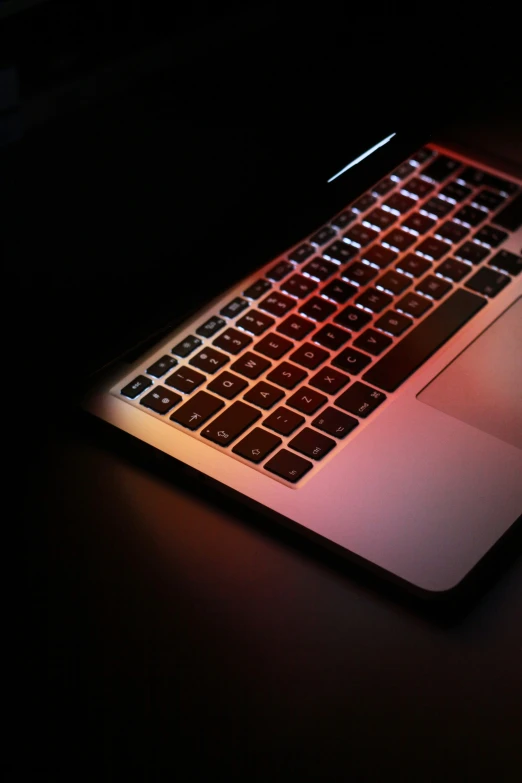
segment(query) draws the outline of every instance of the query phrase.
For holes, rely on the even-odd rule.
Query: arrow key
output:
[[[242,440],[233,448],[233,452],[255,463],[259,463],[271,452],[282,443],[281,439],[269,432],[257,427]]]

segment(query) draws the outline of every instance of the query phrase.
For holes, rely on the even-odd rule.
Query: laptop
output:
[[[148,324],[155,339],[101,371],[81,401],[85,411],[172,459],[205,482],[212,483],[318,543],[425,597],[443,596],[456,589],[517,521],[522,508],[522,165],[500,148],[487,154],[433,133],[433,124],[418,116],[413,130],[400,105],[396,110],[369,112],[343,127],[314,128],[307,113],[297,113],[289,127],[264,128],[263,140],[269,152],[240,193],[252,203],[235,203],[231,221],[219,211],[219,198],[212,192],[218,220],[201,205],[187,231],[190,241],[184,244],[179,221],[172,217],[177,263],[175,276],[147,275],[147,260],[142,259],[136,279],[143,281],[143,303],[150,308],[153,290],[163,303],[167,287],[171,296],[170,326]],[[208,156],[208,165],[237,173],[251,161],[229,152],[229,162]],[[211,267],[213,292],[194,308],[190,294]],[[229,248],[230,264],[226,267],[223,244]],[[168,143],[159,133],[157,144]]]

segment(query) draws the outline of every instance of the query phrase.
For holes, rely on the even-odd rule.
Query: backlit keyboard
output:
[[[522,256],[500,247],[521,222],[522,196],[518,185],[425,147],[306,240],[266,267],[237,296],[194,328],[166,352],[155,353],[128,381],[113,389],[113,393],[173,426],[283,481],[295,484],[322,459],[356,433],[359,423],[370,415],[413,373],[522,270]]]

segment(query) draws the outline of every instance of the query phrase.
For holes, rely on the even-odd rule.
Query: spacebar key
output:
[[[457,290],[382,358],[364,374],[363,379],[369,383],[389,392],[395,391],[401,384],[461,328],[466,322],[486,304],[486,300],[465,290]]]

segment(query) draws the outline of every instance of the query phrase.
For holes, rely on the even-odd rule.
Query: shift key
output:
[[[219,416],[206,428],[200,433],[203,437],[208,439],[217,444],[225,446],[234,441],[240,435],[261,416],[260,412],[254,408],[240,401],[236,401]]]

